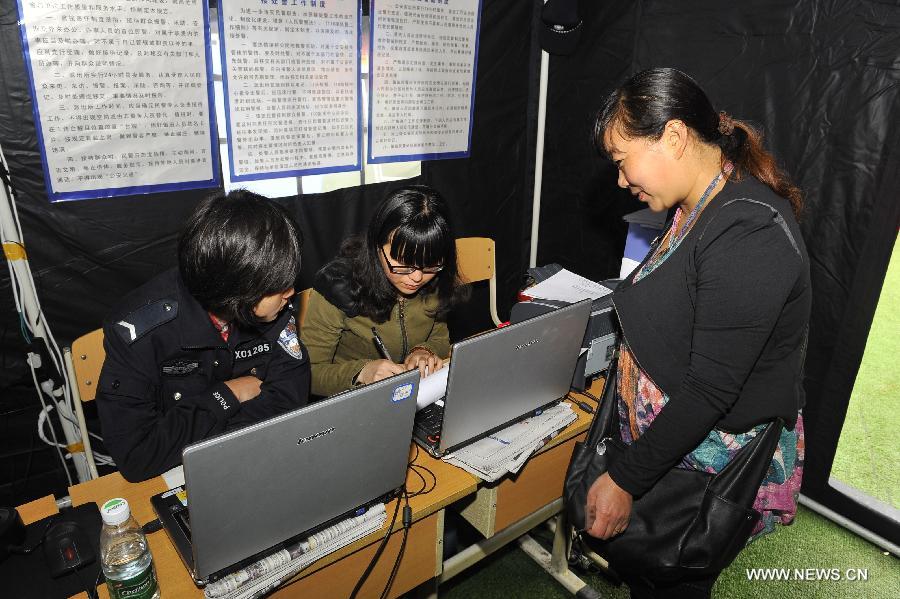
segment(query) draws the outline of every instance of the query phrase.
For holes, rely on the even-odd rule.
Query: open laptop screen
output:
[[[501,328],[455,344],[452,352],[439,449],[442,453],[478,438],[564,396],[569,389],[591,309],[591,300],[585,300],[516,324]]]
[[[418,371],[412,371],[344,393],[281,416],[186,447],[183,455],[195,579],[202,579],[239,561],[308,530],[400,487],[405,481],[409,447],[419,381]]]

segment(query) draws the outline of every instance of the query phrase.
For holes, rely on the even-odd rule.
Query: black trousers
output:
[[[623,577],[623,581],[629,586],[631,599],[710,599],[712,587],[720,574],[717,574],[708,578],[697,579],[675,583],[655,583],[643,579]]]

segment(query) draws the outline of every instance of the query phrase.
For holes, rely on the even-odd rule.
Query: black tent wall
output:
[[[615,185],[615,171],[596,156],[589,139],[591,119],[601,97],[631,72],[651,66],[677,66],[694,75],[707,90],[716,106],[762,127],[771,148],[808,194],[803,230],[811,254],[815,295],[806,378],[807,465],[804,491],[897,543],[897,530],[869,510],[831,490],[826,481],[900,217],[896,192],[900,178],[900,157],[897,152],[900,10],[892,3],[855,0],[792,3],[752,0],[733,6],[692,0],[681,2],[580,2],[585,26],[575,55],[551,59],[538,263],[557,262],[594,279],[616,275],[626,232],[620,215],[640,206]],[[126,291],[173,263],[177,228],[205,190],[49,205],[44,191],[13,0],[3,0],[0,16],[0,139],[11,169],[29,255],[48,319],[62,343],[99,325],[103,313]],[[484,0],[471,158],[424,163],[420,180],[434,184],[452,202],[461,235],[489,235],[497,241],[501,316],[507,313],[528,257],[538,56],[533,34],[541,1]],[[284,200],[295,211],[306,233],[303,280],[332,255],[343,235],[361,229],[374,205],[390,185],[380,184]],[[4,389],[28,376],[21,363],[22,347],[6,274],[0,278],[0,335],[4,368],[0,382]],[[478,314],[467,325],[487,322]]]
[[[843,422],[900,221],[900,68],[900,8],[896,3],[849,0],[787,2],[756,0],[727,5],[698,1],[580,2],[586,26],[575,55],[552,58],[544,165],[539,262],[560,261],[572,269],[595,278],[608,275],[614,265],[603,263],[595,254],[612,245],[610,216],[628,193],[615,188],[614,168],[597,157],[587,136],[601,97],[629,74],[653,66],[673,66],[692,74],[704,88],[717,108],[761,127],[771,150],[806,193],[806,208],[801,225],[810,256],[814,295],[805,379],[806,465],[802,492],[893,542],[900,543],[898,523],[829,487],[828,479]]]
[[[101,325],[102,316],[127,292],[174,263],[178,230],[197,202],[212,190],[202,190],[50,204],[46,195],[14,0],[0,0],[0,143],[8,161],[30,263],[48,322],[61,345]],[[471,157],[423,163],[421,176],[411,182],[430,182],[444,194],[452,206],[459,236],[491,236],[497,244],[501,315],[507,313],[526,266],[533,167],[536,48],[531,33],[538,3],[507,0],[483,0]],[[343,237],[363,230],[374,207],[389,189],[402,183],[378,184],[280,200],[295,213],[305,234],[301,287],[310,285],[314,272],[334,255]],[[0,372],[0,415],[5,429],[34,431],[36,403],[24,357],[25,351],[6,269],[0,273],[0,348],[4,367]],[[40,478],[40,470],[53,467],[55,456],[33,437],[11,437],[10,450],[0,454],[0,504],[15,504],[49,492],[45,485],[20,480],[23,476]],[[451,330],[456,338],[490,327],[486,285],[477,285],[470,304],[451,320]],[[53,491],[65,496],[64,477],[56,472]],[[31,464],[30,446],[42,448],[39,460]],[[26,454],[31,474],[21,474]],[[15,396],[13,388],[26,390]]]

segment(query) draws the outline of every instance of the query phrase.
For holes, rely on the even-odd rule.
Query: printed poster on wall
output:
[[[213,110],[212,70],[209,49],[209,18],[206,0],[93,0],[81,3],[64,0],[18,0],[21,34],[31,86],[34,110],[47,190],[51,201],[70,200],[217,186],[220,180]]]
[[[480,0],[372,0],[370,14],[371,24],[368,162],[376,163],[469,156],[470,147],[481,6]]]
[[[355,170],[359,170],[361,157],[359,46],[361,16],[358,0],[220,0],[219,21],[228,144],[232,182]]]

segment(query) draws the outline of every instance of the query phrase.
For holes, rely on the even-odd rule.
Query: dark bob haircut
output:
[[[777,194],[789,200],[796,215],[801,215],[803,201],[801,191],[780,168],[771,154],[764,148],[761,133],[749,123],[735,119],[716,111],[703,89],[688,75],[674,68],[652,68],[637,73],[607,96],[595,120],[593,135],[595,145],[602,154],[606,154],[605,133],[616,128],[627,138],[660,139],[669,120],[679,120],[692,130],[701,142],[719,147],[724,161],[731,161],[735,167],[731,177],[738,179],[747,174],[755,177],[767,185]]]
[[[397,300],[397,291],[387,278],[381,264],[381,246],[390,243],[389,256],[401,264],[419,267],[443,266],[442,270],[418,292],[425,295],[437,292],[439,301],[434,318],[445,319],[452,308],[464,295],[467,289],[458,284],[456,245],[447,204],[437,191],[427,186],[418,185],[404,187],[391,192],[379,205],[371,219],[365,238],[358,237],[350,238],[343,244],[339,259],[349,266],[352,279],[351,291],[357,312],[379,322],[385,322]]]
[[[296,222],[285,208],[262,196],[245,190],[236,190],[226,194],[215,194],[200,203],[181,234],[178,247],[180,274],[188,290],[204,309],[225,320],[246,327],[261,324],[253,310],[262,297],[284,291],[295,286],[300,266],[302,235]]]

